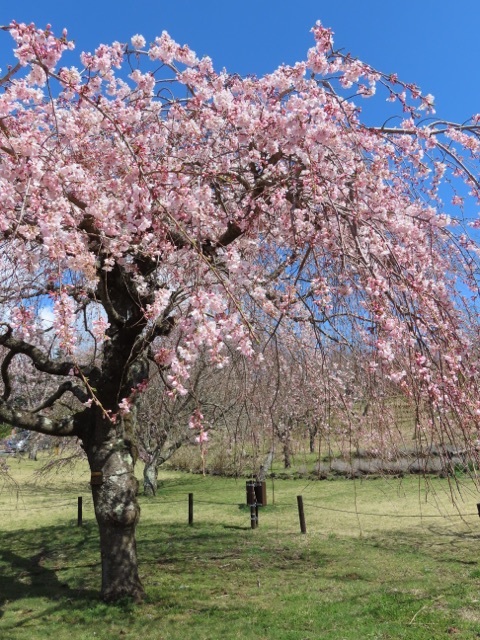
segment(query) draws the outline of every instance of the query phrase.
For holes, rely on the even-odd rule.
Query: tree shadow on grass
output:
[[[76,528],[64,526],[53,526],[29,530],[22,530],[0,534],[0,620],[4,615],[7,607],[19,601],[26,601],[24,609],[26,613],[14,626],[19,626],[31,622],[32,618],[29,614],[28,601],[41,598],[56,604],[41,608],[39,613],[38,605],[32,606],[31,615],[46,615],[72,607],[85,608],[98,598],[98,591],[91,587],[92,578],[99,581],[98,541],[94,527]]]
[[[288,539],[272,541],[267,531],[252,535],[247,527],[205,522],[190,527],[185,523],[144,523],[138,529],[139,570],[147,591],[146,609],[160,606],[162,611],[177,610],[187,615],[192,606],[185,594],[194,598],[196,611],[202,610],[200,593],[205,589],[202,580],[212,581],[219,594],[208,606],[227,606],[223,596],[223,584],[234,590],[252,582],[256,585],[252,572],[263,572],[261,580],[266,584],[271,571],[287,571],[289,575],[301,575],[306,565],[315,568],[324,567],[328,560],[324,551],[300,549]],[[19,630],[26,635],[33,624],[51,624],[44,619],[52,617],[62,624],[83,624],[85,628],[94,628],[94,618],[112,616],[112,624],[129,623],[129,612],[124,606],[107,608],[100,600],[101,570],[97,526],[91,521],[78,528],[73,521],[69,524],[12,532],[0,532],[0,634]],[[232,598],[228,605],[230,611],[244,606]]]
[[[0,619],[3,615],[5,605],[16,601],[40,598],[81,608],[99,601],[99,588],[101,581],[101,573],[98,532],[94,521],[78,528],[73,521],[64,525],[18,530],[14,532],[0,532]],[[198,557],[203,555],[207,558],[229,554],[237,539],[247,528],[239,527],[200,525],[191,527],[175,524],[154,525],[145,523],[139,527],[137,538],[140,570],[148,574],[151,563],[175,563],[181,572],[194,556]]]

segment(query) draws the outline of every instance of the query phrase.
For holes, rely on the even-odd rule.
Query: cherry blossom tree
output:
[[[207,445],[210,431],[218,429],[222,431],[228,428],[232,421],[238,421],[238,413],[243,410],[244,388],[233,370],[235,363],[229,362],[227,366],[220,368],[209,363],[205,357],[200,356],[189,374],[189,379],[184,382],[187,391],[184,395],[172,394],[169,384],[162,375],[151,375],[149,386],[141,396],[139,403],[136,430],[139,452],[139,456],[144,463],[143,477],[144,494],[150,496],[156,495],[158,482],[158,469],[184,444],[199,444],[202,456]],[[234,362],[242,357],[235,352],[231,355]],[[232,377],[237,384],[232,385]]]
[[[77,437],[82,442],[92,473],[92,492],[100,534],[103,599],[142,598],[134,533],[140,515],[134,473],[136,404],[148,381],[151,361],[163,371],[171,396],[185,394],[185,382],[200,352],[219,368],[226,363],[226,342],[247,356],[254,356],[259,319],[267,319],[273,333],[282,322],[309,325],[323,350],[331,343],[346,349],[362,344],[366,368],[390,377],[408,393],[419,393],[433,408],[427,427],[447,435],[459,414],[466,442],[476,438],[479,411],[477,363],[463,327],[467,310],[475,320],[477,247],[474,242],[477,220],[464,229],[461,222],[479,201],[480,114],[460,125],[433,118],[433,97],[334,49],[331,32],[317,23],[306,60],[259,78],[216,73],[211,60],[175,43],[165,32],[149,45],[137,34],[126,44],[100,45],[94,53],[81,53],[78,66],[70,66],[73,46],[65,33],[57,38],[51,29],[13,23],[2,29],[13,37],[16,63],[3,68],[0,100],[0,238],[9,275],[0,285],[3,395],[0,399],[0,420],[38,433]],[[16,399],[21,392],[10,375],[12,361],[26,357],[36,371],[56,381],[55,390],[38,406],[19,406]],[[376,127],[363,125],[359,103],[375,94],[395,102],[404,119]],[[57,419],[53,408],[68,395],[77,408],[67,418]],[[182,339],[168,341],[175,327]]]
[[[183,445],[192,440],[192,434],[189,428],[189,421],[195,407],[194,399],[188,394],[185,396],[171,395],[168,388],[163,384],[153,382],[141,397],[141,401],[137,416],[137,438],[140,458],[144,464],[143,473],[143,490],[145,495],[151,497],[156,495],[158,487],[158,471],[160,466],[170,459],[173,454]]]

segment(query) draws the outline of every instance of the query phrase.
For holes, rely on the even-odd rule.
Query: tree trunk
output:
[[[152,457],[149,461],[145,463],[143,474],[144,495],[150,497],[154,497],[156,494],[158,486],[158,468],[156,458]]]
[[[143,598],[144,592],[138,572],[135,532],[139,518],[140,510],[137,499],[138,482],[134,474],[132,453],[128,441],[118,436],[116,426],[103,422],[102,428],[94,430],[91,442],[84,443],[92,475],[91,486],[96,518],[99,527],[102,573],[101,597],[108,602],[118,601],[123,598],[130,598],[138,602]]]
[[[265,481],[273,462],[274,458],[274,448],[272,447],[266,457],[263,463],[260,467],[258,474],[256,476],[257,482],[261,482]]]

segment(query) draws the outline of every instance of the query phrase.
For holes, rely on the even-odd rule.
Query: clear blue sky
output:
[[[0,0],[0,25],[13,20],[35,23],[43,27],[49,22],[58,34],[65,26],[77,45],[77,50],[93,50],[100,42],[127,41],[133,34],[142,33],[149,42],[165,28],[180,44],[188,44],[200,55],[209,54],[218,68],[226,67],[230,72],[264,74],[282,63],[292,63],[303,58],[313,41],[309,30],[317,19],[334,30],[336,47],[341,47],[383,71],[396,72],[402,79],[419,84],[423,91],[435,95],[438,116],[460,121],[480,111],[480,39],[478,26],[480,22],[480,0],[411,0],[407,2],[392,0],[245,0],[238,2],[215,0],[81,0]],[[8,34],[0,33],[0,69],[11,61],[8,51],[11,42]]]

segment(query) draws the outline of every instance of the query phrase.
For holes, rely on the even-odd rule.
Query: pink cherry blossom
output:
[[[133,36],[132,35],[131,42],[132,46],[136,49],[142,49],[144,48],[146,44],[146,40],[145,39],[142,35],[137,34]]]
[[[112,451],[125,483],[123,496],[135,496],[132,468],[135,448],[126,434],[136,419],[136,405],[155,366],[172,398],[188,396],[188,379],[197,362],[224,368],[233,354],[255,359],[269,380],[272,357],[280,374],[300,388],[326,392],[345,417],[337,432],[344,443],[357,428],[366,432],[376,450],[386,446],[386,429],[370,434],[366,418],[353,419],[356,398],[383,385],[428,409],[422,434],[461,435],[468,448],[478,437],[480,405],[478,343],[478,221],[473,218],[480,205],[480,122],[478,114],[460,124],[424,117],[424,110],[433,115],[434,97],[393,74],[386,74],[335,48],[331,31],[317,23],[313,29],[314,44],[304,60],[258,78],[217,72],[210,58],[202,58],[164,32],[149,45],[138,33],[127,43],[114,42],[80,54],[78,66],[62,66],[62,55],[74,47],[65,32],[57,38],[51,29],[13,22],[4,30],[12,35],[14,64],[0,82],[0,234],[2,238],[0,297],[3,395],[0,401],[0,419],[34,430],[80,437],[93,470],[103,466]],[[38,409],[19,411],[12,371],[18,355],[57,387]],[[360,104],[365,100],[391,100],[398,108],[399,119],[376,127],[363,123]],[[279,411],[274,426],[286,439],[294,421],[304,419],[292,406],[306,398],[298,391],[281,397],[291,416]],[[54,420],[47,412],[66,394],[73,394],[82,408],[66,421]],[[208,435],[199,410],[190,418],[205,456]],[[126,528],[139,516],[134,497],[122,514]],[[102,492],[95,492],[97,517],[109,528]],[[323,353],[319,389],[309,360],[297,354],[308,353],[313,363]],[[136,571],[129,590],[141,591]],[[43,322],[47,309],[54,323]]]

